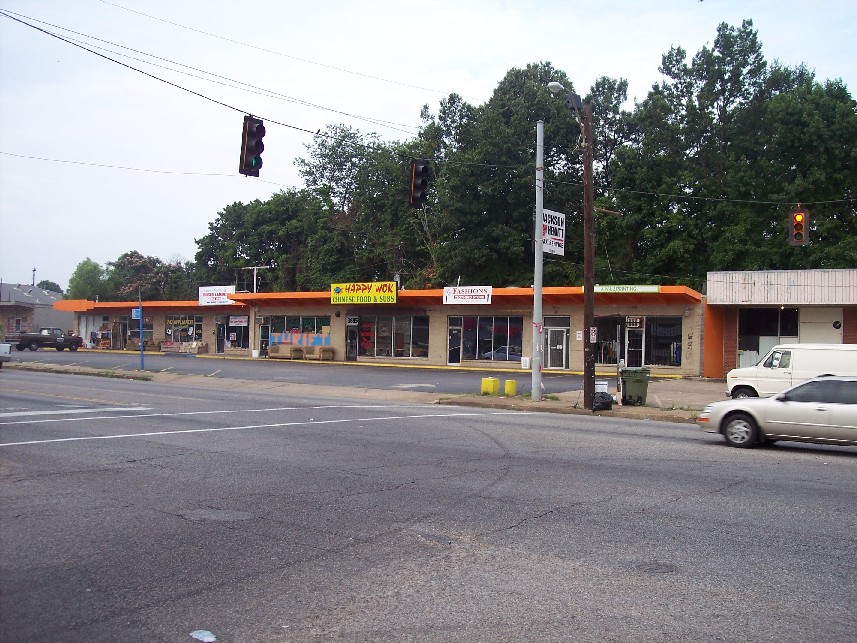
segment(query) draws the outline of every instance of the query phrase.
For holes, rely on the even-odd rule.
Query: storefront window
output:
[[[682,317],[647,317],[645,325],[645,364],[650,365],[681,366],[682,335]]]
[[[144,315],[143,324],[143,334],[144,342],[153,338],[153,325],[152,318]],[[140,332],[140,325],[139,320],[132,320],[128,329],[128,334],[131,339],[139,340]]]
[[[426,316],[415,316],[411,318],[411,339],[410,348],[412,357],[424,357],[428,356],[429,344],[429,318]]]
[[[597,330],[596,355],[596,362],[602,364],[618,364],[618,361],[623,358],[624,352],[622,349],[624,345],[624,318],[619,316],[613,316],[609,317],[599,317],[595,319],[595,323]]]
[[[505,361],[512,360],[520,360],[522,355],[523,317],[513,316],[465,316],[461,318],[450,318],[450,326],[453,319],[462,319],[463,326],[462,347],[462,359],[481,359]]]
[[[249,348],[249,315],[230,315],[228,318],[228,323],[226,331],[226,342],[225,347],[234,349],[238,348],[245,349]]]
[[[165,322],[165,335],[169,341],[178,342],[185,342],[202,341],[202,315],[167,315]],[[134,336],[133,327],[130,333]],[[144,325],[144,337],[145,335],[145,323]]]
[[[329,332],[330,322],[330,316],[280,316],[270,316],[270,332],[275,333],[293,332],[298,333],[310,333],[308,334]]]
[[[358,355],[368,357],[424,357],[428,355],[428,316],[360,316],[359,328]]]

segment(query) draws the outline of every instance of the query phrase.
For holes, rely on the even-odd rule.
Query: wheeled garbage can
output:
[[[620,374],[622,382],[622,403],[625,405],[633,405],[642,406],[646,404],[648,382],[650,377],[650,369],[639,367],[630,367],[621,369]]]

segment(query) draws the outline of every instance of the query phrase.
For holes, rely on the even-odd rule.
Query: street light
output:
[[[553,81],[548,84],[548,89],[555,94],[565,91],[567,106],[575,111],[581,126],[584,142],[584,172],[583,176],[584,188],[584,327],[583,335],[584,348],[584,409],[592,409],[595,389],[595,359],[594,342],[595,338],[594,313],[594,287],[595,283],[594,266],[594,214],[593,191],[593,153],[591,127],[592,113],[590,103],[581,104],[580,96],[569,91],[560,83]]]
[[[542,379],[541,375],[542,363],[541,356],[543,348],[543,303],[542,299],[543,265],[543,202],[544,180],[544,121],[538,120],[537,125],[536,164],[536,208],[534,224],[534,269],[533,292],[534,299],[533,308],[533,338],[531,372],[531,401],[541,401]]]

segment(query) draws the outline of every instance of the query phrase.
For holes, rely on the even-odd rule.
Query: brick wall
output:
[[[730,370],[737,367],[738,351],[738,308],[729,308],[724,311],[723,338],[723,362],[724,374]]]
[[[852,344],[857,344],[857,307],[843,307],[843,343]]]

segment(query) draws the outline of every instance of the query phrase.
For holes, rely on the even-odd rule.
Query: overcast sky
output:
[[[740,26],[742,19],[753,19],[767,61],[808,65],[820,80],[842,78],[853,95],[857,76],[857,5],[851,0],[816,3],[803,0],[617,0],[601,2],[556,1],[436,0],[431,2],[307,0],[0,0],[1,10],[131,66],[207,97],[196,96],[0,15],[0,278],[7,283],[27,283],[50,279],[65,289],[76,266],[87,257],[102,265],[131,250],[166,261],[194,259],[196,244],[223,208],[231,203],[266,199],[279,190],[302,185],[294,163],[316,131],[340,122],[388,141],[412,139],[420,124],[420,109],[426,103],[435,114],[440,100],[454,91],[476,106],[485,103],[508,70],[544,60],[565,71],[583,95],[599,76],[629,79],[629,97],[642,100],[659,75],[661,56],[672,46],[683,46],[690,56],[713,42],[719,22]],[[266,119],[264,165],[258,180],[237,173],[243,111]]]

